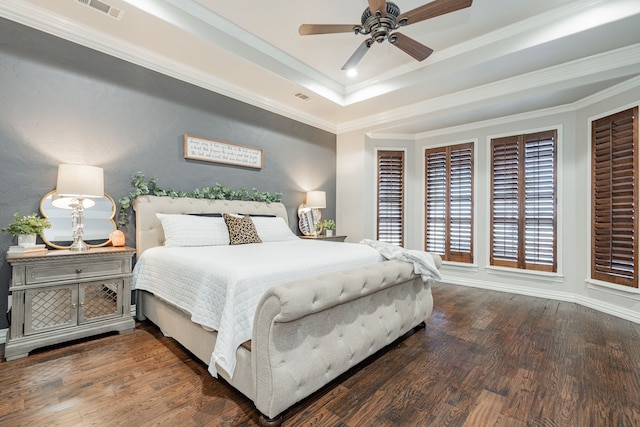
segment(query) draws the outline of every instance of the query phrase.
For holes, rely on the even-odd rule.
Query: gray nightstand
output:
[[[12,295],[11,321],[4,350],[6,361],[26,356],[32,349],[111,331],[126,332],[134,330],[135,324],[130,312],[132,259],[135,249],[124,247],[93,248],[86,252],[74,252],[66,250],[51,250],[39,253],[20,255],[7,255],[7,261],[12,265],[12,277],[9,290]]]
[[[300,238],[305,239],[313,240],[326,241],[331,241],[344,242],[347,236],[345,235],[333,236],[319,235],[317,236],[299,236]]]

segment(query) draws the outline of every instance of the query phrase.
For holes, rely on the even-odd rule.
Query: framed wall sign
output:
[[[261,169],[263,162],[263,153],[262,149],[241,145],[185,134],[184,137],[184,159],[190,159],[199,160]]]

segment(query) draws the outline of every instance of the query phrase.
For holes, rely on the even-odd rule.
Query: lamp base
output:
[[[88,245],[81,239],[75,239],[71,246],[69,248],[70,251],[88,251],[89,249]]]
[[[87,251],[89,248],[82,238],[83,234],[84,220],[84,199],[79,197],[79,198],[73,200],[70,205],[73,209],[72,216],[73,242],[69,249],[71,251]]]

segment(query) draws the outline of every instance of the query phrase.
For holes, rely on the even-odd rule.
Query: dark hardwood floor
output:
[[[443,284],[434,285],[435,310],[425,329],[420,329],[286,412],[284,426],[579,426],[640,426],[640,325],[574,304]],[[205,367],[171,339],[163,337],[154,326],[143,321],[131,334],[106,336],[33,352],[29,357],[0,364],[0,426],[152,426],[257,426],[258,415],[251,402],[226,384],[210,377]]]

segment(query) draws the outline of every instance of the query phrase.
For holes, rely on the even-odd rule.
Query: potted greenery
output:
[[[335,220],[329,219],[323,221],[323,227],[327,236],[333,236],[336,228]]]
[[[20,217],[18,213],[15,213],[13,222],[1,230],[10,233],[18,237],[18,245],[25,246],[35,244],[37,235],[42,236],[42,233],[45,228],[50,228],[52,223],[46,218],[42,218],[35,214],[31,214],[26,216]]]

